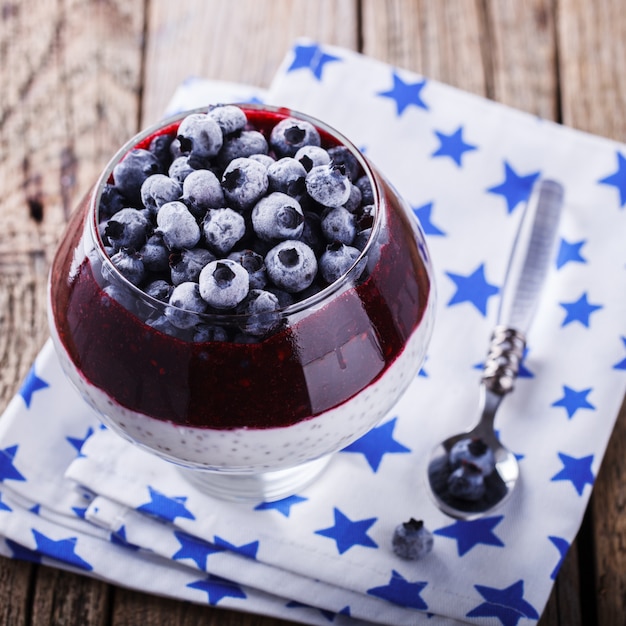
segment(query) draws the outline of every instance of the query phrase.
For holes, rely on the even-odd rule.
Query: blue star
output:
[[[75,553],[77,541],[77,537],[71,537],[66,539],[56,540],[51,539],[35,529],[31,529],[37,546],[36,550],[44,555],[61,561],[87,571],[93,570],[92,566]]]
[[[9,479],[21,481],[26,481],[25,477],[16,469],[13,463],[16,453],[18,449],[18,445],[13,445],[15,446],[8,447],[3,450],[0,450],[0,482]]]
[[[570,544],[563,538],[555,536],[549,536],[548,539],[552,542],[559,552],[560,557],[558,562],[551,574],[550,577],[554,581],[562,565],[569,548]]]
[[[148,485],[151,501],[140,506],[135,510],[173,522],[177,516],[178,517],[194,520],[195,516],[185,507],[186,497],[168,497]]]
[[[82,439],[80,438],[66,437],[66,439],[76,450],[80,454],[82,447],[87,439],[94,433],[93,428],[89,427],[85,435]]]
[[[580,251],[582,247],[586,242],[586,240],[582,240],[577,242],[569,242],[563,238],[561,238],[556,263],[557,269],[560,269],[569,262],[587,263],[587,260],[581,255]]]
[[[362,453],[366,459],[373,471],[377,472],[384,455],[388,453],[409,453],[411,450],[394,439],[393,438],[393,432],[398,418],[394,418],[381,425],[371,430],[366,434],[354,442],[343,449],[342,452],[357,453]]]
[[[246,595],[240,586],[233,582],[218,576],[210,575],[206,578],[187,584],[187,587],[200,590],[207,593],[209,605],[217,605],[223,598],[228,597],[246,599]]]
[[[558,455],[563,465],[563,469],[552,477],[550,481],[571,481],[579,496],[582,495],[584,488],[586,484],[593,485],[594,481],[594,476],[591,470],[591,466],[593,461],[593,455],[589,455],[585,457],[577,458],[559,452]]]
[[[618,150],[617,154],[618,164],[618,168],[616,172],[598,181],[599,183],[616,187],[618,189],[620,197],[620,207],[623,207],[626,203],[626,159]]]
[[[587,293],[585,292],[578,300],[570,303],[559,303],[566,311],[566,315],[561,325],[563,327],[575,321],[579,322],[586,327],[589,327],[589,318],[592,313],[604,307],[601,305],[593,305],[588,302]]]
[[[504,516],[489,517],[467,521],[457,521],[453,524],[434,531],[435,534],[451,538],[457,540],[457,550],[459,556],[463,556],[478,544],[490,545],[494,546],[503,547],[504,543],[492,532],[493,528],[501,522]]]
[[[37,563],[41,563],[41,555],[35,551],[24,547],[17,543],[9,539],[5,539],[6,544],[12,552],[12,558]]]
[[[252,559],[256,559],[256,557],[259,545],[259,541],[255,541],[241,546],[236,546],[215,535],[214,540],[216,547],[231,551]]]
[[[462,137],[463,127],[461,126],[454,132],[450,136],[438,131],[434,131],[440,142],[440,146],[432,155],[432,157],[449,156],[460,168],[462,165],[462,157],[465,152],[476,150],[477,146],[470,144],[464,142]]]
[[[74,512],[76,516],[82,519],[86,519],[87,508],[85,507],[72,507],[72,511]]]
[[[256,506],[254,510],[276,510],[286,517],[289,517],[291,511],[291,507],[296,504],[307,501],[309,498],[293,495],[277,501],[269,502],[263,502]]]
[[[424,610],[428,608],[427,604],[420,596],[421,591],[426,587],[428,583],[423,581],[409,582],[402,575],[393,569],[388,585],[371,588],[367,590],[367,594],[375,596],[386,600],[398,605],[420,610]]]
[[[299,45],[294,48],[294,58],[291,64],[287,70],[289,72],[303,68],[309,69],[319,81],[322,77],[322,72],[326,63],[343,60],[341,58],[324,53],[320,45]]]
[[[39,516],[41,505],[37,503],[38,504],[35,504],[28,510],[32,513]]]
[[[367,535],[367,531],[377,520],[377,518],[370,518],[358,521],[352,521],[337,508],[335,506],[334,510],[335,526],[315,531],[315,533],[335,540],[339,554],[342,554],[355,545],[377,548],[377,544]]]
[[[183,532],[174,532],[176,539],[180,542],[181,546],[179,550],[171,558],[175,560],[188,559],[193,560],[201,570],[205,571],[207,566],[207,560],[209,555],[220,552],[223,552],[225,548],[217,546]]]
[[[446,236],[446,233],[432,223],[431,218],[433,203],[431,202],[419,207],[413,207],[413,211],[421,225],[425,235]]]
[[[466,617],[497,617],[504,626],[516,626],[520,618],[539,619],[539,615],[533,606],[523,599],[524,584],[522,579],[507,588],[501,589],[479,585],[474,586],[485,601],[467,613]]]
[[[554,402],[551,406],[556,407],[562,407],[566,409],[569,419],[571,419],[578,409],[586,409],[595,410],[595,406],[588,402],[587,397],[593,388],[589,388],[577,391],[563,384],[563,390],[564,394],[562,398]]]
[[[0,511],[5,511],[9,512],[13,510],[6,504],[2,502],[2,494],[0,491]]]
[[[333,622],[337,614],[338,615],[345,615],[350,616],[350,610],[349,606],[344,607],[340,612],[336,613],[328,610],[322,609],[297,601],[290,601],[284,605],[287,608],[300,608],[313,609],[319,611],[324,618],[329,622]]]
[[[617,363],[613,366],[613,369],[624,370],[626,370],[626,356],[624,359]],[[626,337],[621,337],[621,339],[625,347],[626,347]]]
[[[505,160],[504,164],[505,168],[505,180],[501,184],[487,189],[487,192],[494,194],[501,195],[506,199],[508,213],[511,214],[519,203],[526,202],[530,195],[533,186],[535,182],[540,175],[540,171],[524,176],[519,176]]]
[[[117,531],[110,534],[110,540],[112,544],[121,546],[127,549],[134,551],[138,551],[140,547],[136,545],[131,543],[127,540],[126,533],[126,529],[123,524]]]
[[[467,276],[448,272],[445,273],[456,285],[456,292],[448,302],[446,306],[452,306],[459,303],[468,302],[474,305],[483,316],[486,316],[487,302],[489,298],[499,293],[499,288],[487,282],[485,275],[485,266],[483,262],[474,272]]]
[[[397,115],[400,116],[408,106],[413,105],[428,111],[428,107],[421,97],[421,92],[427,83],[426,79],[415,83],[405,83],[400,76],[394,71],[393,74],[393,86],[390,90],[377,93],[377,95],[395,100],[397,111]]]
[[[45,381],[37,376],[35,372],[35,366],[33,365],[30,369],[19,392],[25,403],[27,408],[30,408],[33,394],[37,391],[49,387],[49,384]]]

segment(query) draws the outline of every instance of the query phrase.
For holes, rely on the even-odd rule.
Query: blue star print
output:
[[[419,207],[412,208],[414,213],[421,225],[425,235],[446,236],[445,232],[433,224],[431,218],[433,206],[433,202],[431,202]]]
[[[577,458],[559,452],[558,455],[563,465],[563,469],[552,477],[550,481],[571,481],[579,496],[582,495],[585,485],[593,485],[594,481],[594,476],[591,470],[591,466],[593,461],[593,455]]]
[[[398,418],[394,418],[371,430],[365,435],[348,446],[343,449],[342,452],[357,453],[362,453],[373,471],[377,472],[384,455],[394,453],[409,453],[411,450],[394,439],[393,438],[393,432]]]
[[[209,605],[217,605],[223,598],[228,597],[246,599],[246,595],[240,586],[226,579],[209,574],[208,578],[203,579],[187,584],[187,587],[200,590],[207,593]]]
[[[263,502],[256,506],[254,510],[276,510],[286,517],[290,517],[291,507],[296,504],[307,501],[308,499],[304,497],[294,495],[277,501],[269,502]]]
[[[539,619],[539,615],[532,605],[523,599],[524,584],[522,579],[508,587],[501,589],[479,585],[474,586],[485,601],[467,613],[467,617],[497,617],[504,626],[516,626],[519,620],[524,617],[531,619]]]
[[[8,447],[3,450],[0,450],[0,483],[8,479],[22,481],[26,480],[24,476],[15,468],[13,462],[18,449],[18,445],[13,445],[15,446]]]
[[[486,316],[487,303],[489,298],[499,293],[499,288],[487,282],[485,275],[485,267],[483,262],[474,272],[467,276],[448,272],[445,274],[456,284],[456,291],[446,305],[450,306],[465,302],[472,303],[482,315]]]
[[[586,240],[582,240],[577,242],[569,242],[563,238],[561,238],[556,262],[557,269],[561,269],[565,265],[570,262],[583,263],[587,263],[587,261],[581,254],[580,250],[586,242]]]
[[[9,539],[5,539],[6,544],[12,552],[12,557],[16,559],[37,563],[41,563],[41,555],[35,551],[24,547],[17,543]]]
[[[626,203],[626,158],[619,152],[617,151],[618,167],[616,172],[598,181],[601,184],[608,185],[616,187],[619,192],[620,200],[620,207],[623,207]]]
[[[612,367],[615,369],[622,370],[626,370],[626,356],[624,359],[617,363]],[[621,339],[625,347],[626,347],[626,337],[621,337]]]
[[[589,303],[587,293],[583,293],[579,299],[570,303],[559,303],[566,311],[566,315],[561,325],[563,327],[575,321],[580,322],[584,327],[589,327],[589,318],[591,314],[603,308],[602,305],[596,305]]]
[[[404,82],[402,78],[395,72],[393,74],[393,86],[390,90],[376,93],[378,96],[385,97],[394,100],[396,104],[397,114],[400,117],[407,107],[412,105],[416,107],[428,110],[428,105],[421,99],[421,92],[428,82],[424,80],[413,83]]]
[[[77,537],[71,537],[66,539],[54,540],[37,531],[36,529],[31,529],[37,546],[36,550],[44,555],[64,562],[79,568],[89,571],[93,569],[91,565],[75,553],[77,541]]]
[[[2,493],[0,493],[0,511],[5,511],[9,512],[13,510],[7,505],[8,504],[2,502]]]
[[[217,547],[232,551],[248,558],[255,559],[258,552],[259,542],[255,541],[241,546],[237,546],[230,543],[218,536],[214,536],[214,542]]]
[[[314,533],[333,539],[336,543],[339,554],[342,554],[355,545],[359,545],[367,547],[378,548],[377,544],[367,535],[367,531],[377,520],[377,518],[372,518],[356,521],[351,520],[341,512],[338,508],[334,508],[334,526],[316,531]]]
[[[495,516],[475,520],[463,521],[458,521],[453,524],[434,531],[434,534],[455,539],[457,542],[457,550],[460,557],[464,555],[474,547],[480,544],[502,547],[504,547],[504,543],[493,533],[493,528],[501,522],[504,516]]]
[[[81,438],[66,437],[66,439],[76,450],[76,451],[80,453],[82,447],[85,442],[93,433],[93,430],[90,426],[87,431],[85,437]]]
[[[461,126],[456,131],[449,135],[436,131],[435,132],[440,142],[440,146],[432,155],[432,157],[438,157],[445,156],[450,157],[460,168],[462,165],[462,158],[465,152],[476,150],[477,146],[464,142],[462,137],[463,127]]]
[[[508,213],[510,214],[514,211],[518,204],[527,201],[530,195],[533,185],[540,175],[540,171],[524,176],[518,175],[509,164],[505,160],[504,164],[505,168],[505,180],[500,184],[486,190],[487,192],[503,196],[506,200]]]
[[[186,497],[169,497],[161,493],[148,485],[151,501],[140,506],[135,510],[173,522],[177,516],[178,517],[194,520],[195,516],[185,507]]]
[[[329,62],[341,61],[342,60],[338,57],[324,53],[320,45],[299,45],[294,48],[294,58],[291,64],[287,70],[289,72],[303,68],[309,69],[317,80],[321,80],[324,67]]]
[[[224,551],[225,548],[219,547],[183,532],[174,532],[176,539],[180,542],[181,546],[176,553],[172,555],[172,559],[176,560],[187,559],[194,561],[199,568],[204,571],[206,570],[208,556],[212,554]]]
[[[48,383],[36,375],[34,364],[29,371],[25,380],[19,392],[25,403],[27,408],[30,408],[33,394],[42,389],[49,387]]]
[[[567,540],[563,538],[555,536],[549,536],[548,539],[552,542],[559,552],[560,557],[558,562],[551,574],[550,577],[554,581],[562,565],[570,545]]]
[[[110,535],[110,540],[112,544],[118,545],[130,550],[134,551],[138,551],[140,547],[136,545],[131,543],[127,540],[126,533],[126,529],[123,524],[118,530]]]
[[[592,391],[592,387],[578,391],[564,385],[563,390],[564,394],[562,398],[554,402],[551,406],[556,407],[562,407],[566,409],[569,419],[571,419],[578,409],[586,409],[595,410],[596,407],[590,403],[587,399],[588,394]]]
[[[423,589],[427,586],[427,582],[422,581],[412,582],[407,581],[401,574],[392,569],[392,574],[387,585],[371,588],[367,590],[368,594],[384,599],[398,605],[425,611],[428,607],[426,603],[420,596]]]
[[[302,608],[313,609],[318,610],[323,617],[329,622],[333,622],[337,614],[350,616],[350,610],[348,606],[343,609],[338,613],[336,614],[330,611],[318,608],[301,602],[295,601],[290,601],[284,605],[287,608]]]

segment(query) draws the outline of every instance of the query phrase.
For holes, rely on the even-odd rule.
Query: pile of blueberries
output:
[[[99,206],[100,236],[112,263],[126,279],[152,297],[166,303],[162,314],[151,313],[145,321],[160,331],[197,341],[256,341],[278,328],[281,309],[311,296],[340,278],[355,264],[370,237],[375,211],[372,187],[353,152],[341,144],[324,149],[318,129],[309,122],[292,117],[282,118],[265,134],[251,125],[243,109],[234,105],[211,106],[207,112],[191,113],[181,121],[176,134],[155,136],[147,148],[133,148],[113,169],[111,181],[102,189]],[[221,324],[206,323],[203,314],[243,316],[235,334]],[[105,290],[125,306],[133,306],[112,279]]]
[[[477,501],[486,496],[487,484],[485,479],[491,476],[495,468],[495,459],[492,451],[481,438],[475,437],[461,439],[453,445],[448,455],[448,461],[451,471],[447,480],[449,493],[453,496],[462,500],[471,501]]]

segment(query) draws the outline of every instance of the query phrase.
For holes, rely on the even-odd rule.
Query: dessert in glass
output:
[[[64,372],[106,425],[139,446],[178,465],[185,476],[206,493],[231,500],[276,500],[297,493],[323,470],[331,455],[366,433],[384,417],[415,377],[425,356],[433,327],[434,293],[431,264],[422,231],[409,207],[373,165],[342,135],[320,121],[288,109],[267,106],[227,104],[184,112],[140,133],[119,150],[74,214],[50,270],[49,315],[52,338]]]

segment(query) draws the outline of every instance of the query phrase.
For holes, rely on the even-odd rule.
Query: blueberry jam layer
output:
[[[279,330],[254,343],[215,341],[195,342],[181,339],[149,326],[112,297],[102,288],[101,268],[93,265],[94,251],[85,254],[83,236],[89,198],[75,216],[53,264],[50,299],[56,334],[67,356],[86,386],[97,389],[110,402],[109,416],[124,430],[124,415],[141,415],[194,430],[273,429],[290,426],[340,409],[364,389],[375,389],[418,330],[430,299],[430,277],[415,245],[415,228],[386,184],[380,181],[382,229],[376,245],[371,248],[367,277],[360,284],[338,291],[315,307],[293,315]],[[269,119],[257,112],[254,121],[259,126],[276,123],[275,114]]]

